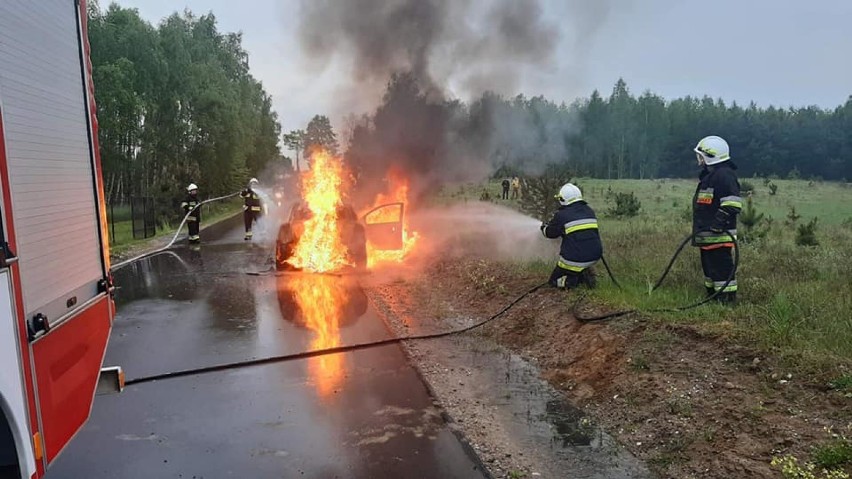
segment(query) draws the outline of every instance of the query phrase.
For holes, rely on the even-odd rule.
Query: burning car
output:
[[[309,223],[318,221],[328,223],[323,225],[313,225],[312,230],[323,229],[327,235],[334,235],[336,238],[323,238],[343,250],[336,252],[344,259],[341,266],[345,268],[366,269],[369,263],[368,251],[372,254],[380,254],[387,251],[401,251],[405,248],[404,231],[404,203],[398,202],[378,206],[368,211],[359,218],[352,206],[347,204],[340,204],[335,207],[333,214],[318,218],[305,203],[297,203],[292,207],[287,221],[280,226],[276,243],[275,259],[276,269],[294,271],[305,269],[316,270],[311,263],[310,257],[294,261],[298,245],[303,240],[312,241],[304,238],[306,227]],[[323,252],[325,248],[316,248],[319,253]]]

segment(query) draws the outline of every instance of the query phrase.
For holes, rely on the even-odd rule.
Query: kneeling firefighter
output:
[[[249,182],[248,187],[239,194],[244,200],[244,217],[245,233],[244,240],[251,240],[253,235],[252,228],[253,224],[261,214],[262,208],[260,198],[253,188],[259,183],[256,178],[252,178]]]
[[[737,167],[731,160],[729,146],[725,140],[717,136],[709,136],[702,139],[695,148],[698,163],[702,168],[693,201],[693,231],[696,235],[693,240],[693,246],[699,247],[706,291],[708,296],[719,292],[716,298],[719,302],[732,305],[736,302],[737,284],[736,279],[732,277],[730,282],[725,286],[735,267],[732,255],[733,241],[730,234],[736,235],[737,217],[743,206],[740,194],[740,186],[735,171]]]
[[[545,237],[553,239],[561,237],[560,258],[549,280],[552,286],[563,288],[574,288],[581,284],[585,284],[589,287],[595,287],[594,276],[589,268],[602,258],[602,244],[599,233],[597,220],[594,211],[583,199],[580,189],[569,182],[562,186],[556,198],[561,206],[549,223],[542,223],[541,230]]]

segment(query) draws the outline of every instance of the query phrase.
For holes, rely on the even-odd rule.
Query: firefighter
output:
[[[508,200],[509,198],[510,185],[510,181],[508,178],[504,178],[501,183],[502,189],[502,195],[501,199]]]
[[[252,178],[249,182],[248,187],[239,194],[244,200],[244,210],[245,240],[251,240],[253,235],[252,230],[252,226],[261,214],[262,208],[260,198],[253,188],[259,183],[256,178]]]
[[[541,230],[544,236],[551,239],[562,238],[559,260],[549,280],[552,286],[569,289],[584,284],[591,288],[595,286],[594,274],[590,269],[602,256],[602,243],[599,235],[597,219],[593,210],[583,199],[580,189],[573,184],[569,183],[562,186],[556,198],[561,205],[549,223],[542,223]]]
[[[719,292],[716,298],[720,303],[732,305],[736,302],[737,284],[735,278],[722,290],[734,270],[732,251],[734,244],[730,234],[736,235],[737,217],[742,208],[742,199],[740,195],[740,186],[735,171],[737,167],[731,160],[729,146],[725,140],[717,136],[709,136],[702,139],[694,149],[698,163],[702,168],[693,201],[693,245],[699,247],[706,291],[708,296]]]
[[[520,195],[520,179],[516,176],[512,179],[511,186],[512,190],[512,194],[511,198],[514,199],[519,199]]]
[[[187,195],[181,206],[185,214],[189,214],[186,218],[188,229],[188,241],[191,243],[200,243],[200,235],[199,235],[201,216],[200,202],[198,198],[198,188],[196,184],[191,183],[186,187]]]

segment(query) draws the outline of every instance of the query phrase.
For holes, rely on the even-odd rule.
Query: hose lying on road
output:
[[[549,284],[545,282],[534,287],[521,294],[499,311],[486,319],[462,328],[436,333],[403,336],[349,345],[253,359],[158,374],[129,379],[125,382],[127,386],[206,373],[305,359],[325,355],[343,353],[401,343],[407,341],[433,339],[464,333],[483,326],[500,317],[526,297]],[[739,247],[734,238],[735,257],[733,269],[724,285],[711,295],[701,301],[680,307],[651,309],[643,312],[675,312],[690,309],[711,301],[730,284],[735,274],[739,261]],[[583,322],[601,321],[639,312],[639,309],[624,310],[591,317],[584,317],[578,313],[577,309],[585,294],[574,304],[573,311],[576,320]],[[661,276],[651,290],[653,291],[660,287],[683,249],[699,232],[695,232],[683,240],[672,257]],[[602,258],[605,267],[613,282],[620,287],[606,260]],[[728,232],[733,239],[734,235]]]
[[[130,379],[125,382],[125,386],[206,373],[229,370],[245,367],[291,361],[332,354],[342,353],[400,343],[405,341],[433,339],[464,333],[483,326],[488,323],[503,315],[519,302],[548,283],[542,283],[528,290],[516,298],[497,313],[486,319],[466,327],[437,333],[403,336],[356,344],[274,356],[222,364],[159,374]]]
[[[219,197],[208,199],[201,202],[186,214],[176,231],[174,236],[168,244],[161,248],[141,254],[137,256],[120,262],[111,266],[110,270],[114,272],[132,263],[141,259],[162,253],[169,249],[174,244],[181,233],[182,229],[190,215],[203,205],[212,202],[226,199],[237,196],[239,192]]]
[[[667,312],[678,312],[688,310],[705,304],[717,298],[732,282],[739,264],[740,255],[739,246],[735,236],[731,231],[727,231],[734,245],[734,260],[733,267],[728,277],[723,285],[715,290],[712,294],[699,301],[684,306],[667,308],[659,308],[644,310],[636,309],[622,310],[594,316],[584,316],[579,313],[579,306],[586,295],[581,296],[575,303],[572,309],[572,313],[577,320],[583,322],[591,322],[602,321],[640,312],[652,313]],[[705,230],[700,230],[686,237],[679,245],[660,277],[651,289],[651,293],[658,289],[662,284],[669,273],[673,265],[686,245],[690,243],[694,238]],[[613,282],[619,289],[621,288],[605,259],[602,258],[606,271]]]

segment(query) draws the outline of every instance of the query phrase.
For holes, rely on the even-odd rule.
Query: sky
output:
[[[505,95],[543,95],[551,100],[570,102],[597,89],[607,96],[618,77],[623,77],[634,95],[649,90],[669,99],[685,96],[710,96],[744,104],[754,100],[759,106],[818,106],[829,109],[845,102],[852,92],[852,63],[846,57],[852,49],[852,3],[848,0],[719,0],[712,2],[697,0],[541,0],[548,20],[560,31],[559,41],[552,63],[544,67],[525,68],[514,91],[500,91]],[[341,98],[340,89],[350,82],[350,64],[342,57],[322,65],[303,56],[298,35],[300,0],[117,0],[118,5],[138,9],[143,18],[156,25],[167,15],[187,8],[196,14],[214,12],[221,32],[243,32],[243,45],[249,54],[251,72],[271,95],[284,131],[304,127],[313,115],[327,114],[338,128],[347,113],[365,113]],[[582,16],[583,2],[596,2],[594,19]],[[449,81],[450,94],[465,99],[463,91],[454,91],[453,81]]]

